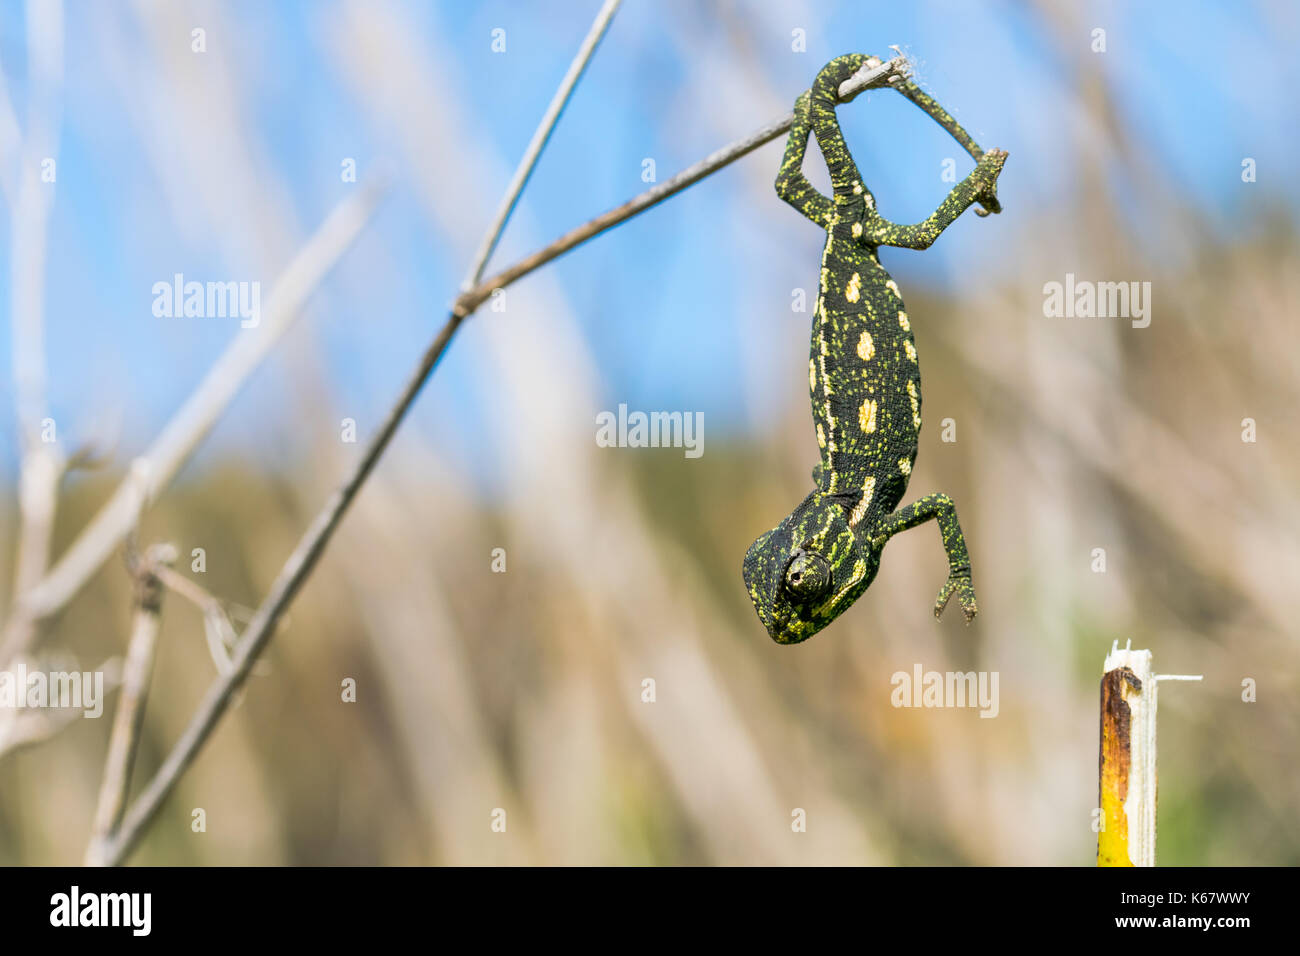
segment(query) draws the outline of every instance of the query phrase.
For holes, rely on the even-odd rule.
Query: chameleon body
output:
[[[899,508],[917,454],[921,415],[921,379],[910,321],[897,286],[878,260],[879,246],[926,249],[959,215],[977,201],[997,212],[995,185],[1006,154],[997,150],[982,155],[975,170],[955,187],[933,215],[916,225],[899,225],[882,218],[845,145],[835,113],[839,85],[873,59],[857,53],[832,60],[820,72],[811,90],[799,97],[776,187],[778,196],[826,231],[812,331],[808,376],[813,417],[821,459],[813,473],[814,489],[777,527],[757,538],[744,557],[743,576],[759,619],[777,644],[801,643],[829,624],[868,588],[878,571],[883,547],[893,535],[934,518],[938,521],[950,571],[935,606],[936,617],[956,594],[969,623],[977,610],[967,550],[953,501],[945,494],[932,494]],[[803,177],[802,166],[810,132],[815,135],[831,176],[834,197],[824,197]],[[912,83],[901,91],[956,134],[966,134]]]

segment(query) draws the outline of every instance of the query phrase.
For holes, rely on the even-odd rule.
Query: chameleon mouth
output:
[[[772,570],[770,566],[771,542],[775,532],[770,530],[762,535],[752,543],[744,558],[742,573],[750,599],[762,624],[770,630],[774,621],[774,611],[771,607],[770,596],[774,593]]]

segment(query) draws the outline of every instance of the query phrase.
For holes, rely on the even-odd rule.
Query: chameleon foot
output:
[[[996,194],[997,179],[1008,156],[1006,150],[990,149],[981,159],[977,172],[986,184],[977,194],[976,201],[980,203],[982,208],[976,209],[976,215],[983,217],[1001,212],[1002,208]]]
[[[939,618],[954,593],[958,596],[967,625],[972,622],[978,611],[976,598],[969,568],[951,571],[946,583],[940,591],[934,609],[935,617]]]

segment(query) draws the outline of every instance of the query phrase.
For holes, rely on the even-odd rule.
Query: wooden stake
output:
[[[1104,674],[1101,684],[1101,718],[1099,768],[1099,782],[1101,821],[1098,844],[1098,866],[1155,866],[1157,771],[1156,727],[1158,684],[1164,680],[1202,680],[1201,676],[1152,674],[1152,653],[1148,650],[1119,649],[1116,640],[1104,663]]]

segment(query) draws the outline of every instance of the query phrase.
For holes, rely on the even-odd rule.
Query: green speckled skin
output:
[[[836,58],[821,70],[810,92],[800,95],[776,187],[779,196],[827,232],[813,323],[809,369],[810,397],[821,459],[813,474],[815,489],[775,528],[759,537],[746,553],[742,573],[760,621],[778,644],[800,643],[828,625],[868,588],[878,571],[882,549],[891,536],[934,518],[939,523],[950,572],[935,605],[936,617],[955,593],[969,623],[977,611],[968,555],[953,502],[946,494],[931,494],[899,509],[917,453],[921,414],[920,374],[910,323],[897,286],[879,262],[878,246],[926,249],[946,227],[975,202],[998,212],[995,185],[1007,154],[997,149],[983,155],[960,127],[913,83],[899,89],[944,125],[980,159],[976,169],[953,189],[936,212],[922,223],[901,226],[882,218],[844,143],[835,113],[838,87],[870,59],[856,54]],[[802,164],[810,133],[814,134],[831,175],[833,198],[820,195],[802,174]]]

